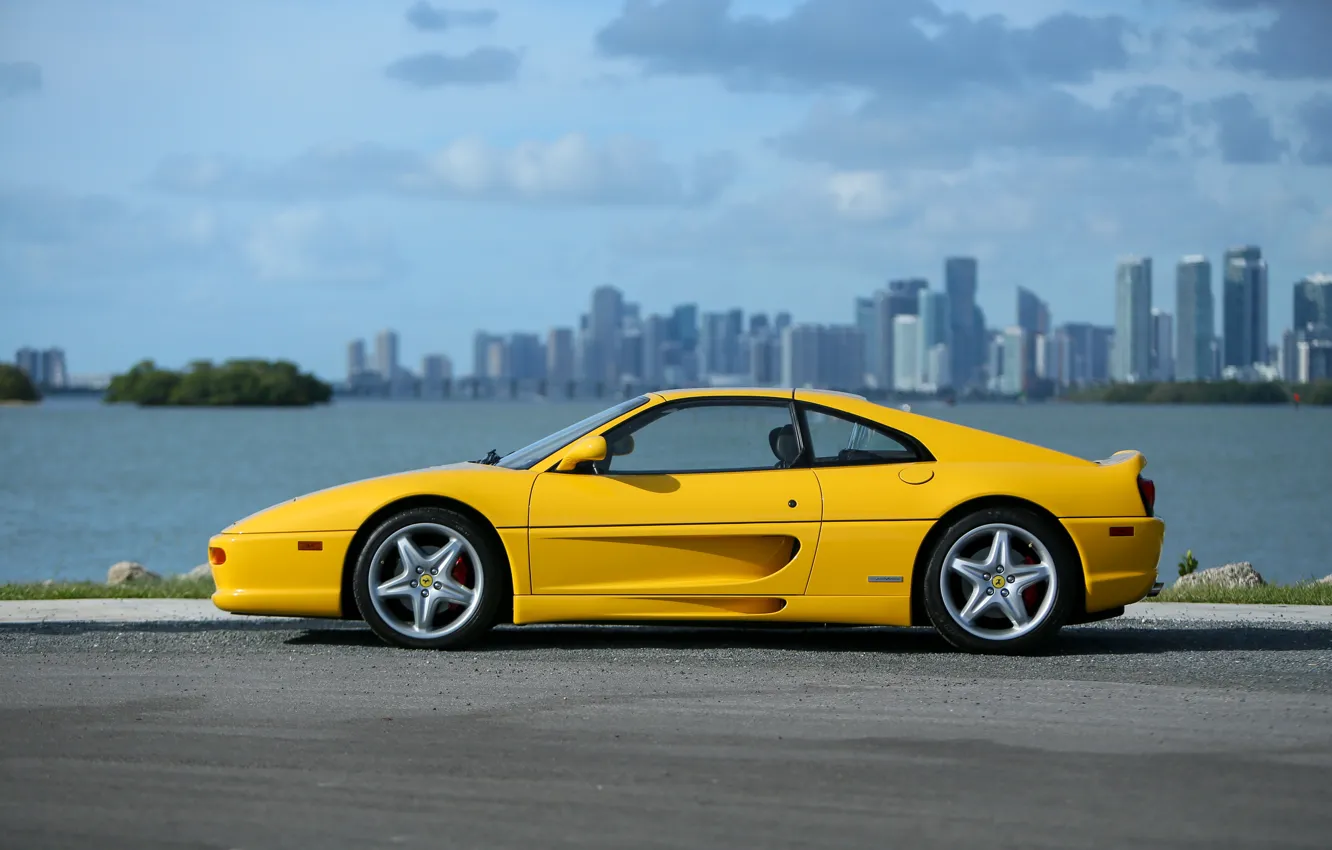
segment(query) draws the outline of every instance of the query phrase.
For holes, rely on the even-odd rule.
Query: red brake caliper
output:
[[[1030,585],[1022,590],[1022,598],[1029,614],[1039,603],[1039,587],[1036,585]],[[1024,564],[1034,564],[1039,562],[1030,555],[1027,555],[1024,559]]]
[[[470,588],[474,586],[471,580],[471,570],[464,556],[460,555],[455,561],[450,571],[450,574],[454,580],[465,587]],[[449,608],[450,611],[457,611],[463,607],[455,603],[450,603]]]

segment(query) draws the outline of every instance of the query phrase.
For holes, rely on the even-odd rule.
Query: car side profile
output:
[[[353,482],[294,499],[240,520],[209,540],[218,607],[235,613],[364,619],[380,638],[402,647],[450,649],[469,645],[496,623],[765,622],[932,626],[953,646],[973,652],[1024,653],[1043,647],[1065,625],[1113,617],[1154,591],[1165,525],[1154,513],[1155,487],[1141,472],[1147,460],[1134,450],[1095,462],[968,427],[877,405],[858,396],[813,390],[727,388],[650,392],[624,401],[509,454]]]

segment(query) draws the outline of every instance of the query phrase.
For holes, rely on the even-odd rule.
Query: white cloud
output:
[[[154,187],[179,194],[221,197],[274,198],[291,200],[360,194],[393,194],[455,199],[556,205],[611,205],[678,206],[712,202],[733,180],[737,170],[736,158],[727,153],[705,154],[685,168],[663,160],[650,143],[621,136],[598,143],[582,134],[570,133],[550,141],[528,141],[508,147],[494,146],[477,137],[460,138],[435,151],[423,154],[370,144],[318,147],[287,161],[266,164],[221,157],[176,157],[163,162],[150,178]]]
[[[268,282],[356,284],[389,280],[400,268],[400,261],[385,238],[367,229],[354,227],[341,220],[324,208],[312,204],[280,210],[266,217],[253,227],[241,245],[242,252],[257,279]]]

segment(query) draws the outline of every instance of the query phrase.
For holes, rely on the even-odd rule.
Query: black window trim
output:
[[[798,450],[797,458],[790,466],[782,468],[770,466],[717,469],[685,469],[647,470],[617,473],[613,471],[603,474],[611,476],[682,475],[697,475],[763,471],[783,471],[808,467],[812,456],[795,399],[790,396],[768,396],[720,395],[675,399],[643,410],[602,433],[608,445],[625,432],[632,433],[651,424],[671,411],[693,407],[747,406],[785,407],[796,435]],[[565,474],[596,474],[592,462],[583,462]],[[556,471],[553,465],[550,471]]]
[[[801,444],[806,464],[815,469],[822,468],[895,465],[937,461],[925,445],[911,435],[892,427],[840,409],[806,401],[795,401]],[[899,460],[879,459],[868,459],[860,461],[817,461],[806,417],[806,411],[818,412],[862,425],[890,436],[915,454],[915,458]]]

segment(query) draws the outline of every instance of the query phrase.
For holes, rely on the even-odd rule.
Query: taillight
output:
[[[1156,495],[1156,488],[1154,482],[1139,475],[1137,479],[1138,487],[1146,513],[1148,517],[1154,516],[1154,506]]]

